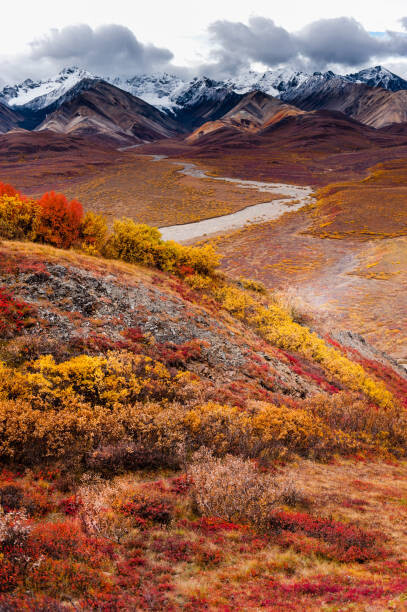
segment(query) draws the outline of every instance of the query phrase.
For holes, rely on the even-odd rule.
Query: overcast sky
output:
[[[283,65],[310,71],[332,69],[342,72],[380,63],[407,77],[407,0],[387,0],[381,3],[364,0],[343,0],[339,3],[316,0],[258,0],[244,1],[205,0],[199,3],[192,0],[72,0],[65,2],[50,0],[21,0],[17,2],[8,2],[3,14],[0,42],[0,81],[10,83],[29,77],[39,78],[51,75],[67,65],[76,64],[99,74],[130,75],[145,72],[168,70],[190,75],[206,73],[212,76],[235,73],[250,66],[257,68],[273,68]]]

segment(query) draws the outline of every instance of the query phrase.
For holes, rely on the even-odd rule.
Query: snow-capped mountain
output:
[[[155,73],[151,74],[137,75],[128,79],[124,79],[119,77],[113,78],[105,78],[105,80],[131,94],[142,99],[146,102],[161,109],[169,109],[174,106],[175,100],[186,85],[185,81],[174,75],[166,73],[159,74]]]
[[[346,75],[346,78],[357,83],[364,83],[371,87],[380,87],[392,91],[407,90],[407,81],[379,65],[371,68],[364,69],[356,73]]]
[[[98,78],[87,71],[76,67],[64,68],[57,76],[43,81],[34,81],[27,79],[22,83],[17,85],[5,87],[0,93],[0,102],[6,104],[11,107],[24,107],[33,110],[39,110],[52,104],[58,100],[78,83],[84,79],[93,79]]]
[[[375,66],[349,75],[337,75],[330,71],[324,73],[316,72],[312,74],[291,70],[286,68],[271,70],[261,73],[250,70],[228,79],[218,80],[202,77],[186,80],[169,73],[137,75],[131,78],[97,76],[77,67],[64,68],[58,75],[43,81],[35,81],[28,79],[20,84],[5,87],[0,93],[0,102],[11,108],[22,112],[34,114],[33,124],[41,118],[41,114],[45,115],[59,107],[62,103],[72,98],[95,81],[103,80],[139,98],[172,116],[186,118],[192,127],[198,112],[203,115],[202,119],[207,120],[206,114],[210,112],[213,119],[221,112],[226,112],[238,101],[239,97],[250,91],[257,90],[295,104],[295,100],[310,96],[333,80],[340,90],[345,83],[365,84],[371,87],[379,87],[392,91],[407,90],[407,81],[380,66]]]

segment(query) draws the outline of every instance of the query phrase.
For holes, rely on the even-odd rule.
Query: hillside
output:
[[[403,123],[407,121],[407,90],[389,91],[380,87],[370,87],[364,83],[349,83],[338,77],[323,81],[317,77],[308,80],[299,88],[290,92],[286,92],[283,96],[284,101],[305,110],[322,110],[339,111],[360,122],[375,128],[380,128],[392,124]]]
[[[104,136],[109,139],[131,143],[149,141],[174,136],[183,131],[182,127],[174,120],[168,117],[151,105],[103,81],[89,81],[74,97],[70,96],[35,129],[39,130],[49,130],[70,135],[76,134],[83,135],[95,135]]]
[[[5,133],[20,126],[23,120],[23,118],[21,114],[13,110],[2,104],[0,104],[0,134]]]
[[[79,203],[48,193],[37,201],[22,199],[11,187],[2,185],[0,204],[0,372],[0,537],[2,545],[0,606],[7,610],[76,609],[145,610],[250,608],[260,599],[265,610],[277,610],[288,601],[292,610],[319,609],[327,605],[384,607],[390,602],[401,602],[407,588],[404,527],[407,375],[394,361],[356,336],[336,329],[323,330],[311,311],[251,280],[233,280],[218,271],[219,258],[211,247],[190,247],[162,241],[157,230],[123,219],[109,234],[101,216],[84,214]]]
[[[301,114],[300,110],[292,106],[283,103],[277,99],[267,95],[259,91],[255,91],[244,95],[240,101],[230,110],[216,121],[206,122],[195,130],[192,134],[187,137],[187,141],[192,143],[198,140],[202,137],[217,131],[227,129],[238,130],[243,132],[256,133],[270,125],[277,123],[287,117],[294,116]]]

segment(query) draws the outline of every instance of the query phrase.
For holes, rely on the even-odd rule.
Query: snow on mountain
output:
[[[125,91],[162,110],[170,109],[174,106],[175,100],[186,85],[186,82],[174,75],[166,73],[159,74],[137,75],[128,79],[124,79],[119,77],[113,78],[105,78],[108,82]]]
[[[309,74],[284,68],[272,70],[261,73],[249,70],[227,79],[219,81],[205,77],[196,77],[188,82],[175,75],[167,73],[137,75],[131,78],[97,76],[77,67],[64,68],[57,76],[43,81],[26,80],[20,84],[5,87],[0,93],[0,102],[12,108],[33,111],[40,111],[52,105],[57,106],[91,82],[102,79],[156,107],[171,114],[176,114],[184,109],[211,101],[215,102],[233,93],[242,94],[255,90],[289,101],[295,98],[297,92],[305,90],[310,92],[322,86],[331,79],[338,79],[338,84],[347,82],[364,83],[371,87],[380,87],[393,91],[407,89],[407,81],[380,66],[376,66],[343,76],[330,72]]]
[[[392,91],[407,90],[407,81],[383,67],[379,65],[371,68],[364,69],[356,73],[346,75],[346,78],[353,81],[353,82],[364,83],[371,87],[380,87]]]
[[[24,107],[33,110],[39,110],[48,106],[59,99],[82,80],[88,78],[93,79],[98,78],[85,70],[73,67],[63,69],[58,75],[44,81],[33,81],[27,78],[23,83],[13,86],[5,87],[0,93],[0,101],[11,107]]]
[[[238,93],[246,93],[255,90],[259,90],[266,94],[278,97],[285,91],[291,88],[295,88],[301,85],[310,75],[302,72],[297,72],[287,69],[280,69],[275,71],[269,70],[264,73],[258,73],[253,71],[249,71],[241,74],[232,79],[227,80],[226,83]]]

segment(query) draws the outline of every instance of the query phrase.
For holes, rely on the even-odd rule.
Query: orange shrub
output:
[[[58,247],[68,248],[78,240],[80,236],[81,224],[83,216],[83,209],[81,204],[76,199],[69,202],[63,194],[57,194],[54,192],[50,192],[43,195],[39,201],[40,211],[37,235],[40,240]]]
[[[6,184],[2,182],[0,182],[0,196],[6,195],[7,196],[14,196],[18,195],[18,193],[10,184]]]

